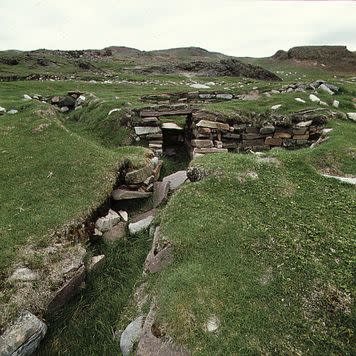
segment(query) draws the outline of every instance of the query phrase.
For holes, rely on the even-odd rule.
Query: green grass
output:
[[[279,167],[264,163],[259,163],[250,155],[219,154],[199,158],[195,164],[220,174],[186,186],[173,196],[161,217],[162,234],[175,245],[175,263],[154,280],[159,307],[159,322],[166,327],[169,334],[195,354],[235,354],[244,355],[276,353],[281,354],[353,354],[352,337],[354,320],[350,312],[350,295],[354,290],[352,271],[353,246],[355,239],[354,187],[318,175],[313,165],[317,166],[330,156],[329,164],[337,164],[355,175],[356,169],[354,157],[345,157],[345,149],[356,151],[354,140],[356,128],[354,124],[335,122],[336,131],[331,140],[313,151],[309,149],[291,152],[277,151],[270,154],[282,161]],[[211,315],[216,315],[222,323],[217,335],[204,332],[204,324]],[[258,173],[258,180],[239,178],[248,170]]]

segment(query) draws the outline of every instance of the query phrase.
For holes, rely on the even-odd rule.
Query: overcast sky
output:
[[[56,49],[75,49],[102,48],[113,45],[122,45],[147,50],[189,46],[197,46],[235,56],[269,56],[279,49],[286,49],[299,45],[336,44],[347,45],[350,50],[356,51],[356,1],[292,1],[185,0],[0,0],[0,50],[11,49],[29,50],[41,48]]]

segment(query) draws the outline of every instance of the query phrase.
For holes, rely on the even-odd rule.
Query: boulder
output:
[[[150,197],[153,194],[150,192],[133,191],[129,190],[121,189],[117,189],[112,192],[112,197],[113,199],[118,201],[122,200],[141,199]]]
[[[153,185],[153,207],[155,208],[167,201],[170,187],[170,183],[169,181],[165,181],[163,182],[155,182]]]
[[[107,215],[98,219],[95,224],[96,228],[102,232],[105,232],[109,230],[115,226],[120,220],[120,216],[114,211],[110,209]]]
[[[143,323],[144,319],[142,315],[141,315],[129,324],[121,335],[120,342],[120,348],[123,356],[128,356],[132,354],[134,345],[138,341],[142,334],[143,330]]]
[[[126,234],[126,229],[127,223],[125,222],[119,222],[113,227],[109,230],[104,233],[103,236],[103,240],[110,243],[124,238]]]
[[[44,337],[47,331],[47,325],[44,323],[34,315],[27,311],[24,311],[21,315],[0,337],[0,355],[4,356],[7,355],[15,355],[19,356],[32,355],[35,351]]]
[[[126,173],[125,180],[125,182],[129,185],[139,184],[144,182],[147,178],[149,178],[152,174],[153,169],[151,165],[147,165],[142,168]]]

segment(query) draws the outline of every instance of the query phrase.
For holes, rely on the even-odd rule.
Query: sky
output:
[[[356,1],[309,1],[225,0],[37,0],[0,0],[0,50],[12,49],[31,50],[40,48],[55,49],[98,49],[113,45],[133,47],[143,50],[149,50],[179,47],[195,46],[235,56],[248,56],[257,57],[270,56],[279,49],[287,49],[300,45],[347,45],[350,50],[356,51]]]

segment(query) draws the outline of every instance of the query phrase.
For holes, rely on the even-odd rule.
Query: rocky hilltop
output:
[[[346,46],[300,46],[291,48],[287,51],[279,50],[271,57],[273,60],[282,61],[304,62],[305,64],[313,62],[313,63],[322,64],[335,68],[338,67],[343,67],[342,69],[356,69],[356,54],[348,50]]]

